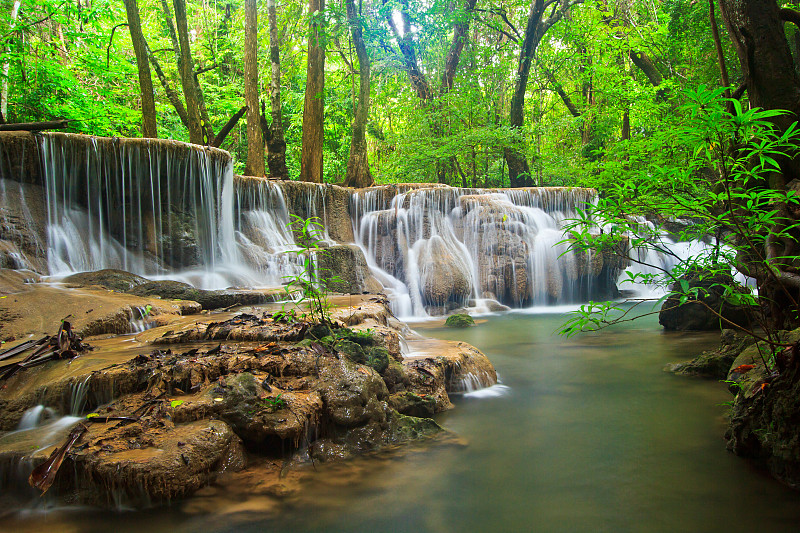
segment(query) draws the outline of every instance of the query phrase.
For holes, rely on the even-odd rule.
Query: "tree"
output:
[[[781,9],[775,0],[720,0],[721,12],[736,49],[751,106],[771,110],[784,110],[788,112],[769,117],[780,133],[789,131],[800,116],[800,82],[784,30],[784,22],[800,23],[800,13],[788,8]],[[799,316],[787,316],[786,308],[796,309],[800,293],[800,277],[792,259],[800,254],[797,225],[800,215],[789,203],[788,197],[771,205],[777,215],[769,230],[764,252],[767,265],[750,263],[745,259],[740,266],[750,275],[758,280],[764,299],[770,302],[774,321],[781,325],[788,321],[796,327],[800,320]],[[768,184],[761,185],[779,191],[785,191],[790,182],[800,177],[800,162],[794,152],[776,159],[778,167],[768,175]],[[753,250],[757,256],[761,251]]]
[[[257,0],[245,0],[245,42],[244,59],[245,81],[245,97],[247,108],[247,142],[248,149],[247,162],[245,166],[245,174],[252,176],[263,176],[265,171],[264,150],[264,142],[261,125],[259,103],[259,94],[257,48]]]
[[[346,10],[353,42],[357,53],[359,68],[359,91],[358,100],[352,125],[352,131],[347,170],[344,185],[352,187],[367,187],[373,184],[374,180],[370,172],[367,155],[366,126],[369,113],[370,91],[370,61],[365,44],[362,31],[361,11],[356,9],[355,0],[346,0]]]
[[[204,131],[204,126],[209,127],[208,121],[201,120],[200,105],[200,91],[194,76],[194,66],[190,47],[185,0],[172,0],[175,12],[175,28],[172,24],[172,20],[166,0],[162,0],[162,4],[173,43],[186,105],[190,142],[197,144],[207,144],[214,135]]]
[[[310,28],[308,40],[307,74],[303,116],[303,126],[300,180],[318,183],[323,182],[323,149],[324,131],[323,127],[324,113],[324,66],[325,60],[324,7],[324,0],[309,0],[309,24]]]
[[[533,59],[540,42],[547,31],[564,16],[570,7],[582,2],[582,0],[533,0],[528,16],[525,31],[520,50],[517,69],[514,76],[515,84],[509,112],[509,125],[513,128],[522,128],[524,121],[524,100]],[[510,147],[505,150],[505,156],[508,166],[508,170],[511,187],[526,187],[534,185],[527,159],[517,147]],[[550,9],[549,15],[545,18],[545,10]]]
[[[141,23],[138,5],[136,0],[123,0],[126,9],[129,28],[136,58],[142,105],[142,137],[157,138],[156,114],[155,110],[154,93],[148,59],[147,45],[142,32]]]
[[[6,122],[8,113],[8,80],[10,65],[9,61],[6,59],[3,63],[2,85],[0,88],[0,122]],[[18,16],[21,3],[20,0],[15,0],[11,11],[9,29],[13,31]]]
[[[266,134],[268,153],[268,164],[270,175],[275,178],[282,179],[288,179],[288,171],[286,165],[286,144],[283,129],[283,117],[281,99],[281,88],[280,54],[275,0],[267,0],[270,40],[270,62],[271,66],[270,87],[271,123]]]

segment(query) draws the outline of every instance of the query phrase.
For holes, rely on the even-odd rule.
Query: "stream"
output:
[[[442,328],[440,321],[411,324],[425,336],[469,342],[486,353],[495,365],[503,384],[455,398],[456,409],[437,416],[437,421],[456,436],[421,443],[343,463],[306,468],[292,482],[301,484],[298,494],[285,496],[260,489],[257,463],[242,474],[231,474],[191,498],[164,509],[136,512],[113,512],[71,508],[29,511],[2,518],[0,530],[16,531],[148,533],[285,531],[398,532],[515,531],[560,532],[670,532],[797,531],[800,520],[800,496],[726,451],[723,438],[725,402],[732,398],[723,383],[677,376],[662,371],[664,364],[685,360],[717,343],[718,334],[662,332],[654,317],[566,340],[553,333],[564,320],[562,315],[519,312],[481,318],[475,327],[459,330]]]

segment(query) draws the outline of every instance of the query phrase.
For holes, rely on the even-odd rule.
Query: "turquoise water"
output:
[[[800,530],[800,493],[791,491],[726,451],[723,439],[725,406],[719,405],[732,397],[718,382],[674,376],[662,371],[664,364],[684,360],[717,342],[713,334],[664,334],[653,319],[571,339],[559,338],[552,333],[564,319],[557,315],[510,314],[490,318],[464,331],[420,325],[417,330],[427,336],[468,341],[486,353],[495,364],[504,386],[482,394],[455,399],[456,409],[438,416],[439,423],[462,439],[445,439],[304,473],[300,495],[279,499],[264,495],[256,483],[233,477],[191,499],[165,510],[139,513],[55,512],[13,526],[40,530],[140,532],[360,531],[459,532],[465,531],[612,532],[775,532]]]

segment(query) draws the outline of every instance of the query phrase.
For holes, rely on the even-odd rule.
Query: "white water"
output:
[[[562,221],[575,215],[575,209],[592,200],[592,192],[581,189],[542,189],[490,190],[429,187],[390,195],[386,187],[353,194],[351,201],[351,212],[356,243],[361,247],[374,274],[383,284],[391,299],[394,313],[402,318],[427,316],[429,309],[445,310],[491,300],[515,307],[537,305],[556,305],[585,299],[591,292],[591,275],[578,262],[586,258],[578,258],[563,242]],[[437,284],[453,288],[448,298],[441,297]]]
[[[278,286],[300,271],[302,262],[290,225],[290,212],[281,183],[245,178],[234,181],[230,157],[223,152],[177,143],[103,139],[57,134],[39,136],[47,207],[47,261],[51,275],[118,267],[153,279],[177,279],[201,288]],[[370,268],[389,296],[394,313],[401,318],[420,318],[465,307],[478,314],[509,308],[567,307],[591,299],[606,299],[614,280],[641,296],[653,296],[652,287],[624,282],[629,277],[611,268],[600,268],[591,253],[574,253],[563,241],[563,223],[595,198],[593,191],[584,189],[546,188],[500,190],[456,189],[432,185],[423,187],[378,187],[352,194],[349,205],[355,243],[361,247]],[[303,216],[317,216],[327,226],[329,211],[325,186],[303,188],[295,202],[303,205]],[[631,256],[657,268],[672,269],[677,259],[654,251],[634,250]],[[653,272],[653,268],[632,263],[631,272]],[[333,244],[325,229],[318,236],[325,242]],[[664,241],[671,250],[680,250],[682,245]],[[677,252],[680,257],[694,251],[688,249]]]

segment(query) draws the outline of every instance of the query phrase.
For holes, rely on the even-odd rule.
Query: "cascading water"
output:
[[[384,188],[354,194],[351,201],[351,211],[356,241],[364,252],[373,271],[391,294],[394,312],[400,316],[423,316],[432,311],[439,312],[489,298],[514,307],[567,303],[583,300],[591,296],[592,281],[606,274],[588,254],[576,254],[563,243],[562,220],[574,216],[576,208],[591,201],[594,193],[590,190],[553,188],[541,189],[493,190],[429,187],[394,193]]]
[[[187,149],[183,143],[152,142],[147,140],[89,138],[64,134],[46,134],[39,137],[43,179],[46,191],[47,213],[48,266],[51,274],[107,268],[118,268],[147,276],[163,274],[170,270],[195,268],[206,273],[214,273],[234,242],[220,231],[222,218],[232,210],[232,168],[230,158],[224,151],[208,149]]]
[[[118,267],[153,279],[171,278],[205,288],[277,286],[301,270],[301,261],[290,224],[290,213],[318,217],[325,227],[319,236],[327,245],[353,240],[361,247],[371,270],[390,297],[396,316],[421,317],[471,305],[473,310],[566,304],[615,296],[616,277],[626,265],[603,254],[569,250],[563,239],[564,220],[576,216],[576,209],[595,200],[593,190],[557,188],[507,189],[459,189],[436,185],[406,185],[377,187],[353,193],[329,186],[233,177],[229,153],[175,142],[144,139],[108,139],[66,134],[44,134],[37,136],[46,209],[45,246],[49,274]],[[0,168],[8,178],[12,167],[5,153]],[[663,254],[642,262],[670,262]],[[6,249],[3,260],[14,260],[16,251]],[[351,219],[345,232],[339,221]],[[27,243],[26,251],[38,249],[36,244]],[[3,178],[3,197],[9,194]],[[20,188],[19,195],[31,193]]]
[[[253,287],[281,285],[284,277],[296,273],[301,262],[296,254],[288,253],[298,249],[288,225],[291,219],[280,187],[264,180],[242,178],[234,185],[230,156],[223,151],[170,142],[126,139],[120,140],[58,134],[46,134],[39,137],[47,210],[47,259],[49,274],[56,275],[106,268],[123,269],[152,279],[167,278],[188,282],[200,288],[222,288],[234,285]],[[325,218],[325,204],[308,197],[310,208]]]

